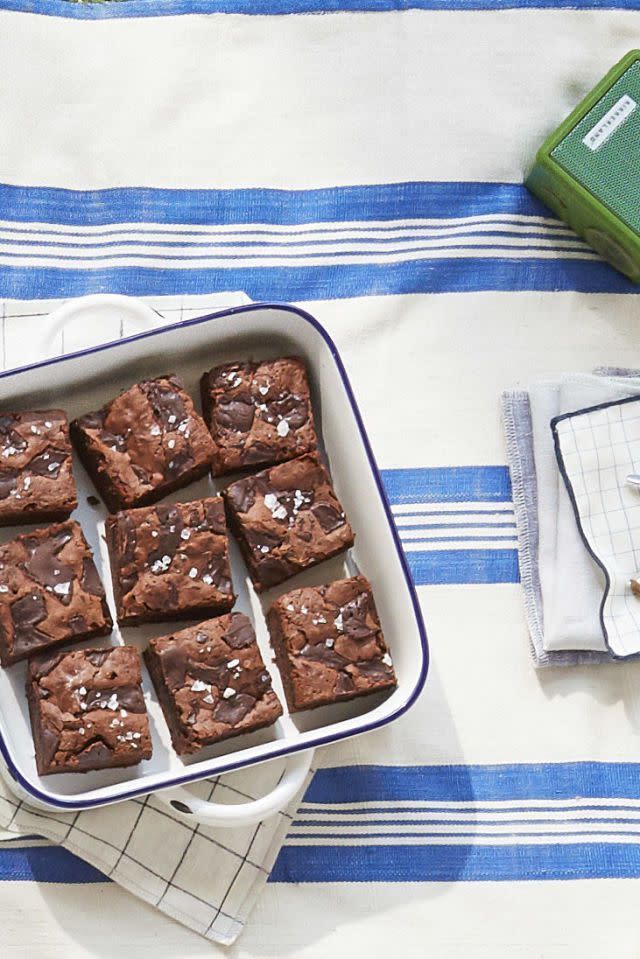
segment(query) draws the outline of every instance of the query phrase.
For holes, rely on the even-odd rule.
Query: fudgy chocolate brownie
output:
[[[302,588],[286,593],[272,604],[267,615],[267,623],[290,710],[297,711],[337,702],[396,687],[396,677],[381,629],[370,585],[365,577],[357,576],[324,586]]]
[[[193,502],[142,508],[124,511],[107,518],[106,527],[118,621],[124,625],[189,618],[226,612],[232,608],[235,599],[232,587],[224,506],[220,496]]]
[[[179,380],[173,376],[166,376],[151,380],[145,380],[126,390],[100,410],[82,416],[71,423],[71,437],[83,463],[110,511],[152,503],[207,473],[214,451],[213,442],[204,422],[195,410],[192,401]]]
[[[259,362],[235,362],[219,366],[204,374],[201,381],[202,406],[215,446],[212,472],[217,476],[255,466],[267,466],[288,460],[315,449],[317,444],[308,380],[304,362],[295,356]]]
[[[40,650],[68,640],[80,640],[108,634],[113,626],[105,598],[105,593],[94,563],[91,550],[77,521],[63,523],[20,535],[0,548],[0,661],[3,666],[8,666]]]
[[[232,529],[238,540],[256,590],[262,591],[284,581],[295,574],[345,550],[354,543],[354,535],[331,485],[331,480],[317,453],[311,453],[234,482],[223,492]]]
[[[132,647],[121,646],[108,649],[87,649],[54,652],[36,656],[30,659],[27,682],[27,695],[34,739],[37,770],[40,775],[62,772],[79,772],[116,767],[131,766],[151,757],[152,750],[147,713],[141,686],[141,666],[139,651]]]
[[[192,753],[204,746],[270,725],[282,714],[282,707],[271,685],[271,679],[262,659],[250,621],[242,613],[232,613],[164,637],[152,639],[144,656],[167,722],[175,750],[180,754]]]
[[[77,494],[72,469],[72,454],[66,414],[59,409],[40,412],[0,413],[0,526],[66,519],[77,506]]]

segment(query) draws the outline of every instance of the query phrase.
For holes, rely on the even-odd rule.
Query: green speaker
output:
[[[527,187],[612,265],[635,282],[640,282],[640,51],[632,51],[619,62],[544,143],[537,152],[535,162],[526,180]]]

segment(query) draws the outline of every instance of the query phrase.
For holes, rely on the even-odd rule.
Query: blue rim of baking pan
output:
[[[234,760],[209,773],[184,773],[151,788],[143,785],[113,799],[60,800],[40,791],[16,769],[3,738],[0,734],[0,752],[12,777],[29,794],[49,806],[71,810],[85,809],[106,805],[201,780],[212,775],[216,776],[290,755],[296,752],[313,749],[380,728],[399,718],[412,706],[424,687],[429,667],[429,651],[427,635],[417,595],[370,442],[344,366],[335,343],[321,324],[309,313],[293,305],[274,302],[257,302],[224,310],[139,333],[92,347],[24,366],[1,372],[0,381],[14,375],[48,368],[57,364],[124,346],[130,343],[161,336],[165,333],[259,310],[278,310],[294,314],[312,326],[324,340],[336,365],[353,412],[368,461],[387,519],[413,608],[422,648],[422,660],[420,672],[415,685],[408,699],[387,717],[371,722],[364,722],[357,729],[319,737],[311,743],[303,743],[280,747],[267,757],[250,761]]]

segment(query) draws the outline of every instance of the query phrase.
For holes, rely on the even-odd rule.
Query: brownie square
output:
[[[110,634],[112,622],[105,598],[105,592],[94,563],[92,553],[79,524],[73,520],[20,535],[0,548],[0,664],[8,666],[42,649],[70,640],[80,640]]]
[[[138,650],[132,647],[122,646],[108,649],[86,649],[48,653],[33,657],[28,664],[27,695],[34,741],[37,770],[40,775],[62,772],[78,772],[135,765],[153,755],[147,713],[141,686],[141,662]]]
[[[282,713],[282,708],[271,684],[271,678],[264,665],[250,620],[242,613],[232,613],[182,630],[172,635],[152,639],[144,655],[168,725],[175,750],[180,754],[192,753],[203,747],[240,734],[251,732],[272,724]]]
[[[121,512],[106,519],[106,530],[118,620],[121,625],[191,618],[227,612],[233,605],[235,599],[232,587],[224,506],[220,496],[192,502],[140,508]]]
[[[40,412],[0,413],[0,526],[66,519],[77,506],[77,494],[72,469],[72,454],[66,414],[59,409]]]
[[[214,452],[213,442],[203,420],[197,413],[180,380],[173,376],[166,376],[143,381],[126,390],[100,410],[80,417],[71,423],[71,438],[84,465],[110,511],[156,502],[171,492],[206,474]]]
[[[354,544],[354,535],[332,487],[330,478],[317,453],[311,453],[232,483],[223,493],[232,530],[237,538],[255,588],[259,592],[284,581],[299,572],[343,551]]]
[[[272,604],[267,615],[267,623],[290,710],[296,711],[333,703],[396,687],[396,677],[382,632],[370,585],[364,576],[356,576],[323,586],[301,588],[285,594]]]
[[[204,374],[201,380],[202,408],[215,445],[212,471],[214,475],[222,475],[252,466],[268,466],[291,459],[316,449],[317,441],[305,363],[295,356],[259,362],[235,362],[219,366]]]

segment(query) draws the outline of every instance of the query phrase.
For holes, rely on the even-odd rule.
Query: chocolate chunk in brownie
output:
[[[365,577],[357,576],[321,586],[296,589],[282,596],[271,605],[267,615],[267,623],[290,710],[297,711],[345,700],[396,687],[396,679],[391,659],[383,636],[370,585]]]
[[[62,772],[78,772],[134,765],[152,756],[152,747],[147,714],[141,686],[141,665],[139,651],[133,647],[122,646],[106,649],[84,649],[69,651],[56,651],[35,656],[29,662],[27,692],[34,741],[37,770],[40,775]]]
[[[0,526],[66,519],[77,506],[77,494],[72,469],[72,454],[66,414],[60,410],[0,413]]]
[[[232,529],[238,540],[256,590],[262,591],[284,581],[295,574],[345,550],[354,543],[354,535],[331,485],[331,480],[317,453],[311,453],[234,482],[223,492]]]
[[[315,449],[317,444],[308,380],[304,362],[295,356],[259,362],[235,362],[219,366],[204,374],[201,381],[203,411],[215,445],[212,473],[221,475],[255,466],[268,466],[291,459]]]
[[[175,376],[165,376],[152,380],[145,380],[126,390],[100,410],[80,417],[71,423],[71,437],[83,463],[110,511],[153,503],[207,473],[214,451],[214,445],[204,422],[195,409],[181,382]]]
[[[270,676],[264,665],[250,620],[242,613],[231,613],[182,630],[172,635],[152,639],[144,656],[167,722],[175,750],[180,754],[192,753],[204,746],[270,725],[282,714],[282,707],[272,687]]]
[[[156,621],[167,621],[223,613],[231,609],[235,600],[231,579],[224,506],[221,496],[198,501],[127,510],[107,518],[106,527],[118,621],[124,625]]]
[[[3,666],[8,666],[40,650],[68,640],[81,640],[110,633],[113,624],[105,599],[105,592],[95,566],[91,550],[77,521],[67,522],[20,535],[0,548],[0,661]]]

